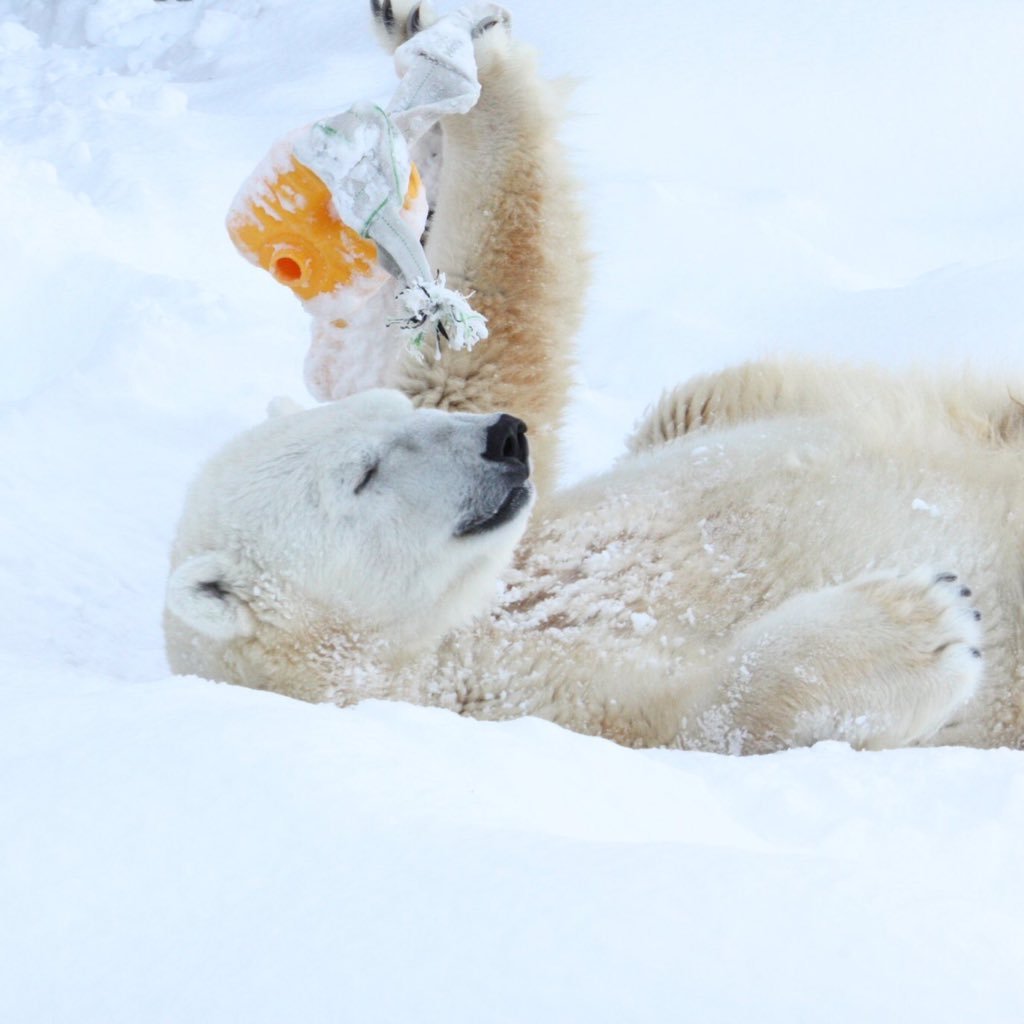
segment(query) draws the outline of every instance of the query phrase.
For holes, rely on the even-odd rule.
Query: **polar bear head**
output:
[[[353,644],[375,645],[396,657],[429,643],[484,608],[525,527],[532,496],[524,423],[505,414],[479,415],[416,409],[398,391],[374,390],[312,409],[276,416],[231,442],[206,465],[190,489],[174,546],[165,615],[169,659],[174,670],[316,697],[302,680],[274,677],[292,674],[327,630],[343,631]]]

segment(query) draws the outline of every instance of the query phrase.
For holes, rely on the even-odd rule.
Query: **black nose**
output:
[[[487,430],[483,457],[492,461],[518,463],[524,467],[528,466],[529,449],[526,434],[527,428],[525,423],[517,418],[506,414],[501,414],[495,422]]]

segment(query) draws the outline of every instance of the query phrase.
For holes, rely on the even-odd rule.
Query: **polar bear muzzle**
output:
[[[494,465],[484,484],[474,493],[471,505],[460,520],[455,532],[456,537],[472,536],[493,530],[509,522],[530,506],[533,490],[528,481],[530,471],[526,424],[518,418],[502,413],[486,431],[483,458]]]

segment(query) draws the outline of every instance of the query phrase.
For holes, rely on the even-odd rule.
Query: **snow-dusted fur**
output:
[[[490,412],[451,415],[437,409],[508,410],[531,421],[531,441],[547,452],[565,397],[569,332],[582,299],[578,228],[548,218],[572,192],[553,138],[553,106],[531,65],[498,25],[482,36],[484,95],[476,112],[445,128],[443,183],[431,240],[435,258],[456,285],[475,287],[493,336],[470,354],[450,353],[425,368],[409,363],[404,391],[373,391],[318,408],[275,417],[234,441],[203,470],[189,494],[173,554],[166,623],[173,669],[341,705],[372,696],[413,701],[492,720],[531,714],[632,745],[678,745],[732,752],[766,751],[835,737],[866,749],[923,743],[1022,744],[1024,732],[1020,682],[1024,458],[1019,407],[1005,387],[784,363],[745,367],[684,385],[661,400],[631,441],[630,452],[610,472],[542,501],[527,528],[529,501],[516,422]]]

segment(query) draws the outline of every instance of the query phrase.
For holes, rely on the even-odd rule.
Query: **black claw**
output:
[[[980,659],[982,657],[982,653],[979,649],[975,648],[971,648],[970,651],[972,657]]]
[[[392,31],[394,27],[394,14],[391,0],[384,0],[381,15],[383,23],[388,32]]]
[[[421,21],[420,6],[418,5],[413,8],[408,17],[407,25],[409,34],[412,35],[419,31],[421,26]]]
[[[975,621],[981,621],[982,614],[979,610],[975,609],[973,611],[973,616]]]
[[[381,15],[381,5],[380,0],[370,0],[371,10],[374,16],[379,19]]]
[[[499,24],[499,20],[496,17],[483,20],[474,27],[471,32],[472,38],[479,38],[485,32]]]
[[[943,573],[936,575],[935,582],[940,583],[954,583],[958,578],[956,574],[949,572]]]
[[[960,596],[966,598],[972,596],[972,592],[970,588],[966,586],[960,587],[959,594]]]

